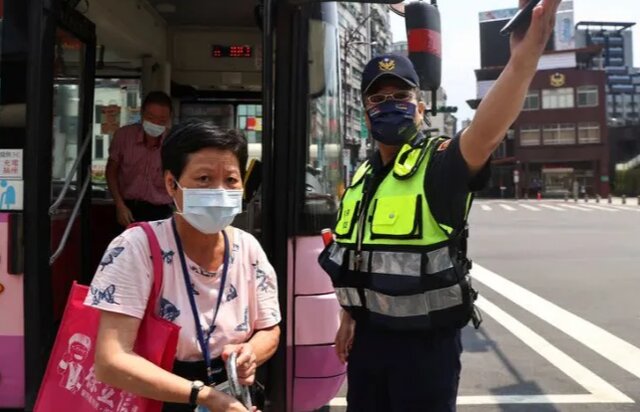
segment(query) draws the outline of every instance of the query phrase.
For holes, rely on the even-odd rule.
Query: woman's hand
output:
[[[353,344],[355,326],[355,322],[348,313],[343,312],[341,323],[336,335],[335,342],[335,348],[337,356],[343,364],[347,362],[348,356]]]
[[[233,397],[209,387],[206,387],[203,391],[207,391],[205,400],[202,405],[210,411],[215,412],[249,412],[249,410],[239,401]],[[259,412],[256,407],[252,407],[250,412]]]
[[[236,353],[237,357],[236,364],[239,383],[242,385],[249,386],[253,384],[255,380],[255,375],[257,368],[256,356],[252,346],[250,343],[245,343],[241,344],[233,344],[225,345],[222,352],[222,357],[225,363],[232,353]]]

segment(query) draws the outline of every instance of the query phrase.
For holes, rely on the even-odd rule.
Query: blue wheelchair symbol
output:
[[[14,186],[10,185],[8,180],[0,180],[0,209],[5,209],[9,210],[13,208],[11,207],[16,204],[16,192]]]

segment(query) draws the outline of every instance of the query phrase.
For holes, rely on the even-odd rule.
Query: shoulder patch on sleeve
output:
[[[444,141],[438,146],[437,151],[439,152],[443,151],[447,149],[451,142],[451,139],[447,139]]]

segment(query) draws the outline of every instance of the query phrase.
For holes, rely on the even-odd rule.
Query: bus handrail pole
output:
[[[91,139],[90,132],[88,132],[85,138],[82,146],[80,152],[76,158],[72,167],[65,180],[65,183],[60,193],[54,203],[50,206],[49,211],[49,216],[54,215],[57,211],[65,196],[71,184],[72,178],[76,173],[80,163],[89,145]],[[89,176],[91,176],[91,172],[89,169]]]
[[[53,265],[64,249],[68,240],[71,230],[76,219],[79,213],[81,205],[88,188],[91,181],[91,177],[90,168],[89,169],[86,178],[79,196],[75,204],[66,227],[59,245],[57,249],[49,259],[49,264]]]

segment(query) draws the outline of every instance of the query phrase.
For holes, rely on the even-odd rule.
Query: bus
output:
[[[257,235],[277,272],[283,318],[280,346],[274,358],[260,369],[258,378],[266,384],[269,411],[312,411],[331,400],[345,381],[345,369],[334,354],[333,342],[339,321],[339,308],[329,279],[315,262],[323,245],[319,231],[333,225],[343,184],[339,47],[336,3],[307,0],[236,0],[232,2],[189,0],[0,0],[0,409],[32,410],[72,282],[88,284],[109,241],[117,234],[114,206],[103,176],[111,136],[118,127],[140,120],[140,98],[150,90],[164,90],[172,96],[175,122],[191,118],[208,119],[221,126],[243,128],[249,139],[250,157],[261,161],[259,189],[235,224]]]

